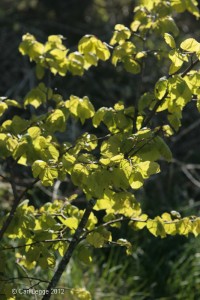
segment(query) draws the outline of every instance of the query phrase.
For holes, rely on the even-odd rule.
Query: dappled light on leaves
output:
[[[142,204],[137,198],[138,190],[143,188],[148,180],[158,177],[164,166],[161,161],[165,161],[165,166],[174,160],[169,141],[181,128],[183,111],[195,101],[194,107],[200,112],[200,72],[196,67],[200,58],[200,43],[192,37],[179,41],[179,30],[174,15],[187,11],[197,18],[200,16],[196,0],[187,1],[175,0],[167,1],[155,0],[151,1],[141,0],[134,9],[134,18],[129,27],[116,23],[109,44],[92,35],[85,35],[79,41],[76,49],[72,52],[63,36],[59,35],[50,35],[45,43],[41,43],[30,32],[23,36],[19,48],[21,54],[28,57],[32,64],[36,65],[35,71],[38,83],[27,92],[21,101],[0,97],[0,116],[2,120],[0,127],[0,157],[5,166],[6,174],[1,176],[4,181],[9,180],[13,194],[13,205],[10,212],[2,214],[0,237],[2,242],[0,250],[15,250],[12,254],[18,265],[27,272],[38,268],[43,270],[57,268],[54,278],[49,283],[48,290],[56,286],[75,250],[80,262],[86,265],[92,264],[92,249],[115,246],[124,247],[127,255],[132,255],[133,249],[131,242],[123,237],[116,239],[113,229],[119,230],[124,221],[133,231],[145,230],[156,237],[165,238],[176,235],[187,236],[191,234],[197,237],[200,233],[200,218],[196,216],[183,216],[177,211],[164,212],[156,216],[146,214]],[[102,64],[114,69],[118,72],[128,72],[130,76],[143,76],[143,70],[146,60],[153,53],[155,61],[166,60],[166,74],[154,82],[154,87],[143,93],[139,91],[137,104],[129,105],[120,99],[115,99],[115,104],[108,106],[105,98],[105,106],[98,107],[95,97],[77,93],[70,95],[66,92],[65,96],[58,93],[45,76],[82,76],[83,84],[92,68],[98,68]],[[31,192],[39,186],[52,197],[52,202],[43,203],[40,207],[35,207],[28,201]],[[82,288],[72,288],[70,292],[73,299],[92,300],[90,292]],[[31,182],[19,185],[20,178],[14,179],[14,166],[25,169]],[[61,196],[57,192],[61,183],[70,189],[68,195]],[[20,108],[24,111],[19,115],[9,116],[9,108]],[[154,39],[158,39],[163,51],[154,50]],[[69,134],[77,124],[80,130]],[[152,37],[152,43],[145,41]],[[2,262],[3,273],[6,267]]]

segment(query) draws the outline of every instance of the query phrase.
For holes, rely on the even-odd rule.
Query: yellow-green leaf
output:
[[[189,39],[184,40],[180,45],[181,48],[186,51],[191,52],[199,52],[200,50],[200,43],[198,42],[193,38],[189,38]]]
[[[62,110],[58,109],[56,109],[50,114],[46,120],[45,125],[46,123],[47,129],[48,131],[53,132],[58,131],[63,132],[65,130],[66,126],[66,119],[65,115]]]
[[[164,36],[165,41],[170,47],[171,48],[173,49],[176,48],[176,44],[174,39],[172,35],[168,33],[165,33]]]
[[[165,233],[164,223],[162,219],[159,216],[157,217],[152,220],[153,219],[149,219],[147,220],[147,224],[146,226],[149,231],[155,236],[160,236],[162,238],[166,237],[166,231]]]
[[[77,288],[75,289],[71,289],[70,293],[74,296],[77,298],[75,299],[82,300],[92,300],[92,298],[90,292],[82,288],[77,289]]]
[[[110,45],[115,45],[117,43],[121,43],[130,38],[131,34],[131,32],[128,28],[121,24],[117,24],[116,26],[115,24],[115,29],[112,39],[111,37]]]
[[[154,92],[157,99],[161,100],[167,93],[168,84],[168,80],[166,78],[162,78],[156,83],[155,87]]]
[[[1,117],[6,110],[7,110],[8,106],[5,102],[0,102],[0,115]]]
[[[58,216],[58,219],[61,220],[62,224],[63,224],[67,227],[71,229],[76,229],[78,226],[78,219],[74,217],[70,217],[65,219],[65,218]]]
[[[104,244],[105,240],[102,234],[101,234],[97,232],[92,232],[88,234],[86,238],[87,242],[96,248],[102,248]]]

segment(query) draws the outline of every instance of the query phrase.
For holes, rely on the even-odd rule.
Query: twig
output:
[[[164,95],[161,99],[157,101],[152,110],[145,120],[144,119],[143,127],[146,127],[155,114],[160,105],[161,105],[167,96],[168,95],[168,91],[166,91]]]
[[[154,140],[155,137],[159,135],[160,132],[162,127],[161,127],[156,131],[154,131],[152,137],[151,137],[148,139],[147,139],[146,143],[145,143],[136,149],[135,148],[136,148],[137,144],[137,141],[136,143],[128,152],[127,154],[126,152],[126,157],[133,156],[134,156],[142,149],[147,145]],[[138,142],[138,143],[143,141],[141,140],[139,141]],[[134,151],[133,151],[134,149],[136,150]]]
[[[191,170],[200,169],[200,164],[186,164],[178,160],[174,159],[173,160],[172,162],[175,163],[180,166],[180,167],[182,171],[185,175],[193,184],[199,188],[200,188],[200,181],[195,178],[191,173],[189,170]]]
[[[193,184],[199,188],[200,188],[200,181],[199,181],[196,179],[194,177],[187,169],[186,167],[183,167],[181,168],[183,172],[186,176]]]
[[[61,241],[64,242],[70,242],[70,240],[66,238],[62,239],[61,238],[59,239],[45,240],[37,241],[30,243],[17,246],[9,247],[4,248],[0,249],[0,251],[9,250],[13,250],[26,247],[36,245],[34,244],[43,243],[52,243]]]
[[[20,277],[13,277],[6,279],[0,279],[0,282],[7,282],[17,280],[26,279],[31,280],[29,279],[33,280],[36,280],[42,282],[48,283],[50,282],[46,280],[42,280],[38,278],[34,277],[18,276]]]
[[[138,218],[126,217],[122,217],[124,216],[120,217],[116,219],[112,220],[100,225],[93,229],[86,232],[82,235],[81,240],[84,240],[88,234],[97,230],[101,228],[104,228],[110,226],[110,225],[125,221],[140,222],[144,223],[145,221],[146,223],[146,220],[142,220]]]
[[[200,125],[200,119],[199,119],[193,123],[188,127],[180,133],[179,134],[179,135],[173,138],[172,141],[174,141],[174,143],[175,143],[180,140],[183,136],[187,134],[198,126]]]
[[[179,212],[184,211],[190,210],[197,207],[200,207],[200,201],[193,203],[188,205],[184,207],[181,207],[179,210]]]
[[[18,267],[22,269],[22,271],[26,274],[27,278],[29,281],[30,285],[32,285],[32,280],[29,276],[28,272],[27,271],[24,267],[25,266],[23,266],[18,263],[17,262]],[[37,300],[37,296],[35,293],[34,296],[35,300]]]
[[[196,59],[195,61],[190,64],[190,67],[189,65],[187,69],[186,67],[186,69],[181,75],[182,78],[186,76],[194,67],[195,66],[199,63],[199,59]]]

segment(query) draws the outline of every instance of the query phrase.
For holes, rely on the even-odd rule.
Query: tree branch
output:
[[[187,67],[189,68],[184,69],[186,70],[181,74],[181,76],[183,79],[194,67],[195,66],[199,63],[199,59],[196,59],[195,61],[190,64],[191,65]]]
[[[168,91],[166,91],[164,95],[161,99],[157,101],[152,110],[145,120],[144,119],[143,127],[146,127],[151,120],[155,114],[160,105],[163,103],[168,94]]]
[[[81,240],[81,236],[83,232],[88,220],[91,213],[94,205],[95,205],[95,201],[94,200],[90,200],[86,209],[72,239],[66,252],[60,262],[56,271],[49,284],[47,288],[47,292],[42,299],[42,300],[46,300],[50,299],[51,295],[51,289],[56,287],[71,258],[74,251],[76,247],[79,243]]]
[[[0,282],[7,282],[17,280],[28,279],[28,280],[32,279],[30,280],[35,280],[40,282],[49,283],[49,281],[40,279],[35,277],[28,277],[24,276],[20,276],[18,277],[13,277],[6,279],[0,279]]]
[[[199,119],[193,123],[181,132],[177,136],[172,138],[172,141],[175,143],[179,141],[181,138],[182,140],[182,137],[189,133],[189,132],[193,130],[200,125],[200,119]]]
[[[188,170],[188,169],[183,166],[181,169],[182,171],[185,175],[193,184],[199,188],[200,188],[200,181],[195,178]]]
[[[20,248],[24,248],[28,246],[32,246],[36,244],[43,243],[52,243],[61,242],[59,241],[64,242],[69,242],[67,243],[72,242],[68,240],[70,239],[64,238],[57,238],[59,239],[55,239],[45,240],[37,241],[30,243],[25,244],[16,246],[8,247],[0,249],[0,251],[11,250],[19,249]]]
[[[81,236],[81,240],[84,240],[88,234],[97,230],[100,228],[104,228],[109,226],[113,224],[120,223],[124,221],[141,222],[143,223],[147,221],[146,220],[142,220],[139,218],[137,218],[127,217],[122,216],[116,219],[112,220],[111,220],[105,223],[100,225],[95,228],[84,233],[82,237]]]

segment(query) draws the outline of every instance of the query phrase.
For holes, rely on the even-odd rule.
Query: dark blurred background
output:
[[[191,300],[200,299],[200,243],[199,238],[172,237],[162,240],[149,235],[145,230],[139,233],[131,231],[124,225],[121,230],[120,237],[126,237],[132,241],[134,246],[134,254],[130,257],[126,257],[123,249],[119,249],[95,251],[96,267],[81,268],[75,260],[71,270],[71,285],[80,285],[84,282],[92,292],[95,299],[164,299],[180,299]],[[86,34],[94,34],[105,42],[109,42],[115,24],[120,23],[129,26],[133,18],[133,9],[136,4],[134,0],[41,0],[0,0],[0,95],[19,100],[23,98],[27,92],[37,84],[35,76],[35,65],[26,58],[20,55],[18,48],[22,35],[28,32],[34,35],[40,42],[46,42],[48,35],[60,34],[65,37],[65,45],[74,51],[80,38]],[[199,114],[192,102],[183,112],[183,128],[171,139],[170,144],[174,158],[174,162],[170,163],[161,162],[162,173],[150,179],[141,190],[136,194],[142,204],[143,210],[153,217],[166,211],[177,210],[183,215],[199,215],[200,201],[200,127]],[[121,99],[128,105],[133,105],[140,95],[147,90],[151,89],[160,76],[166,75],[166,70],[156,62],[154,57],[150,57],[146,62],[145,72],[142,85],[140,76],[128,74],[120,67],[116,69],[110,65],[101,63],[99,68],[93,68],[82,77],[68,75],[64,78],[51,76],[51,86],[67,99],[71,93],[80,96],[88,95],[96,108],[103,106],[110,106]],[[182,33],[179,38],[192,36],[199,40],[200,24],[192,15],[185,13],[175,18]],[[37,205],[52,198],[50,190],[40,188],[29,196]],[[10,197],[8,186],[1,182],[0,189],[0,196],[2,200]],[[1,201],[1,208],[5,208],[5,202]],[[80,130],[79,125],[75,124],[76,130]],[[21,171],[19,167],[19,177]]]

